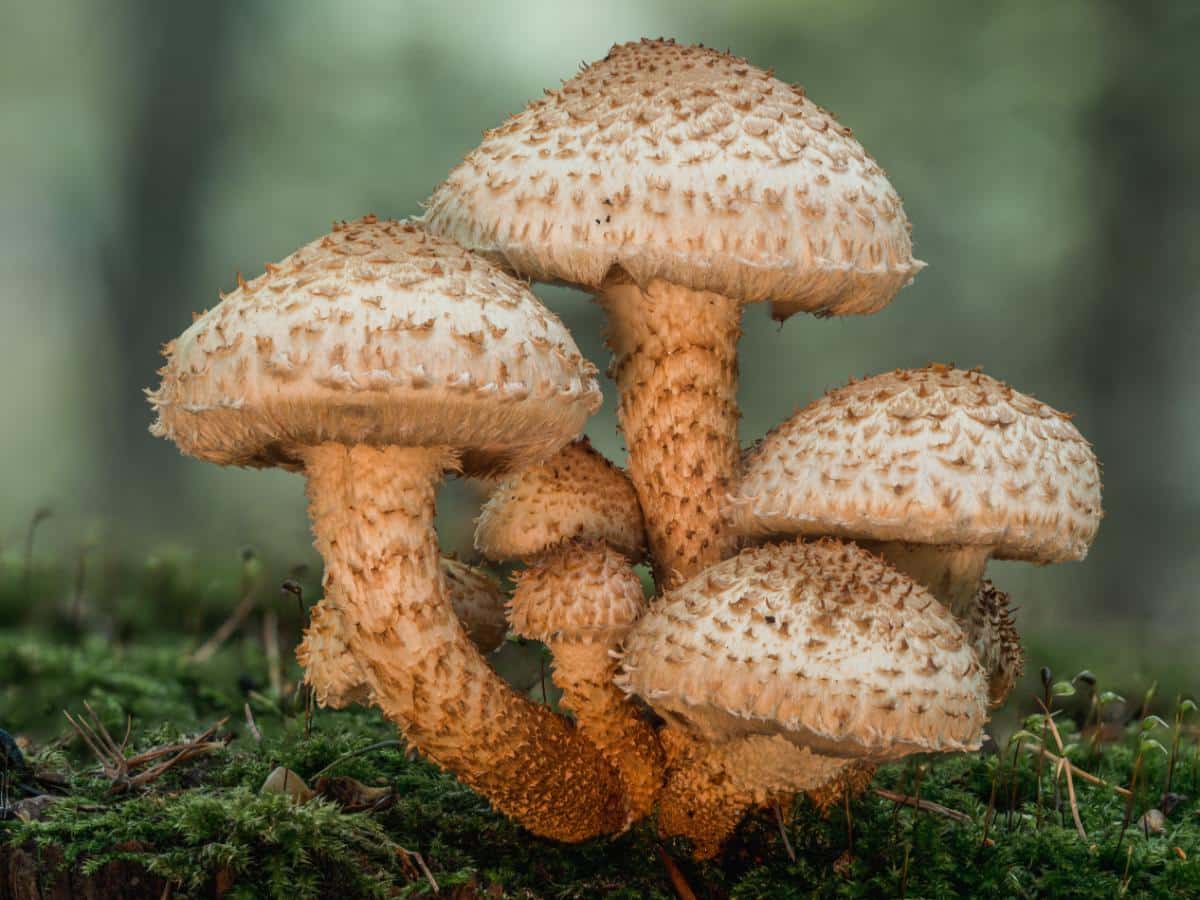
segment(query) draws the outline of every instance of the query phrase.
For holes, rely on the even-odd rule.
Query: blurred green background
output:
[[[722,5],[640,0],[608,3],[261,0],[44,0],[4,17],[0,45],[0,555],[17,565],[36,509],[54,511],[39,527],[35,560],[68,565],[86,545],[93,558],[134,559],[169,553],[236,563],[238,548],[251,544],[281,579],[299,561],[314,567],[300,477],[280,473],[223,470],[182,457],[146,432],[151,416],[140,389],[155,383],[159,348],[236,282],[323,232],[334,218],[410,214],[486,129],[618,42],[659,34],[729,49],[795,83],[838,115],[888,171],[912,220],[917,253],[930,267],[883,312],[873,317],[822,321],[800,315],[779,329],[760,306],[747,311],[741,355],[745,442],[847,378],[935,360],[975,366],[1075,415],[1105,465],[1107,518],[1087,562],[1048,569],[996,564],[995,580],[1013,594],[1035,661],[1045,654],[1141,678],[1172,662],[1187,669],[1200,632],[1197,602],[1200,526],[1200,354],[1200,190],[1200,85],[1193,68],[1200,41],[1200,4],[1069,0],[1003,3],[752,0]],[[600,313],[584,294],[539,287],[537,292],[567,321],[583,351],[604,368]],[[443,497],[443,544],[466,551],[477,492],[450,484]],[[619,460],[612,385],[606,382],[606,405],[588,427],[596,446]]]

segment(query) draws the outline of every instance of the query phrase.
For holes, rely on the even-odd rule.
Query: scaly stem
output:
[[[720,514],[739,457],[736,346],[740,333],[740,304],[721,295],[695,291],[656,279],[643,288],[625,281],[606,285],[597,298],[609,317],[607,340],[614,357],[610,371],[620,394],[618,413],[629,451],[628,468],[644,512],[657,584],[663,588],[673,586],[734,553],[736,541]]]
[[[563,692],[559,705],[574,714],[580,731],[594,744],[619,773],[627,791],[628,823],[638,821],[649,814],[662,783],[665,763],[662,749],[654,730],[627,696],[612,683],[617,661],[609,654],[609,646],[607,642],[555,639],[547,643],[554,656],[553,681]]]
[[[613,769],[567,721],[519,696],[491,669],[467,637],[445,594],[434,527],[435,487],[455,459],[446,448],[405,449],[325,444],[304,453],[315,545],[325,560],[325,592],[341,619],[343,639],[363,671],[374,700],[415,747],[489,799],[496,809],[538,834],[564,841],[578,841],[619,830],[624,820],[619,779]]]

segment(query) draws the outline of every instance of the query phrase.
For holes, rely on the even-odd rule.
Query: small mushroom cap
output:
[[[858,381],[828,393],[777,427],[748,455],[728,513],[736,530],[745,535],[832,535],[846,538],[940,545],[981,545],[993,547],[993,557],[1048,563],[1084,558],[1102,519],[1100,469],[1092,449],[1066,415],[982,373],[933,365],[917,370],[899,370]]]
[[[220,464],[299,467],[299,448],[329,442],[416,447],[447,446],[462,452],[463,469],[468,474],[516,465],[547,455],[576,435],[601,401],[593,365],[582,357],[565,326],[521,283],[491,264],[409,222],[382,221],[369,217],[339,226],[237,288],[165,348],[162,386],[148,395],[159,417],[151,431],[175,441],[183,452]]]
[[[445,581],[447,594],[453,608],[471,641],[485,654],[494,650],[504,642],[508,629],[505,613],[506,596],[499,582],[486,571],[443,556],[439,565]]]
[[[913,259],[909,225],[900,200],[881,168],[843,126],[796,88],[730,54],[662,39],[623,44],[492,131],[432,194],[424,220],[432,230],[506,261],[514,270],[535,279],[598,287],[616,266],[643,286],[654,278],[748,302],[772,299],[779,319],[796,312],[870,313],[884,307],[924,264]]]
[[[986,717],[987,687],[982,669],[954,617],[923,588],[858,546],[827,539],[753,547],[712,567],[669,593],[627,635],[618,685],[641,696],[659,713],[718,743],[754,734],[780,734],[823,755],[884,760],[918,752],[977,749]]]
[[[969,610],[965,630],[988,678],[989,705],[994,708],[1002,704],[1012,691],[1024,668],[1024,656],[1019,635],[1009,607],[1010,599],[1008,594],[995,588],[991,581],[984,581],[979,590],[975,602]]]
[[[517,584],[509,605],[509,619],[516,634],[545,642],[558,638],[608,643],[616,643],[641,616],[646,606],[641,581],[626,557],[602,542],[574,543],[559,546],[517,575]]]
[[[627,475],[592,448],[586,437],[564,446],[557,454],[514,473],[496,488],[477,520],[475,547],[491,560],[529,559],[566,540],[603,540],[636,562],[645,554],[645,526],[636,492]]]

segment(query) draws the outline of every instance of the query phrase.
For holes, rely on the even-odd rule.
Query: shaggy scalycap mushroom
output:
[[[600,401],[593,368],[580,354],[565,327],[520,282],[450,242],[427,234],[419,225],[366,218],[337,227],[230,294],[167,347],[162,386],[149,395],[158,415],[154,433],[173,439],[185,453],[223,464],[304,468],[317,547],[326,563],[325,592],[341,621],[341,638],[362,667],[371,696],[414,745],[536,833],[572,841],[613,830],[621,824],[620,786],[610,766],[563,721],[520,697],[496,676],[467,637],[447,597],[433,524],[436,488],[445,471],[481,472],[525,463],[553,452],[576,435]]]
[[[626,640],[619,684],[645,699],[657,712],[711,742],[722,743],[753,735],[779,735],[821,754],[881,761],[915,753],[977,749],[986,717],[987,690],[982,670],[955,619],[925,589],[875,556],[852,544],[824,540],[769,545],[748,549],[675,589],[635,626]]]
[[[975,602],[963,620],[963,627],[988,678],[989,704],[993,708],[1001,705],[1013,689],[1024,669],[1024,657],[1019,636],[1009,608],[1010,599],[1008,594],[995,588],[991,581],[984,581],[977,594]]]
[[[476,520],[475,547],[492,560],[529,559],[562,542],[602,540],[635,562],[643,558],[645,546],[644,522],[635,490],[625,473],[593,448],[586,437],[568,444],[554,455],[522,469],[497,486]]]
[[[899,370],[859,381],[828,393],[773,430],[749,455],[728,510],[735,529],[743,535],[832,535],[864,542],[931,589],[958,613],[964,613],[974,598],[989,557],[1047,563],[1083,559],[1102,519],[1100,468],[1089,444],[1064,414],[980,372],[933,365],[919,370]]]
[[[736,347],[742,303],[772,300],[779,319],[801,310],[835,315],[877,312],[919,271],[901,202],[880,167],[830,114],[807,99],[802,91],[736,57],[701,47],[645,40],[620,46],[492,131],[434,193],[424,220],[431,229],[499,259],[527,278],[574,283],[597,292],[609,318],[614,374],[621,396],[619,413],[630,451],[630,472],[644,507],[658,578],[672,584],[732,553],[734,542],[713,510],[722,500],[737,459]]]

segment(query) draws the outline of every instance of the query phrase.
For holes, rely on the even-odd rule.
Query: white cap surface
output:
[[[642,697],[659,713],[718,743],[755,734],[778,734],[824,755],[884,760],[917,752],[977,749],[986,717],[987,687],[983,671],[955,618],[919,585],[856,545],[828,540],[774,544],[750,549],[709,569],[669,593],[629,632],[618,684]]]
[[[916,370],[899,370],[858,381],[828,393],[773,430],[747,457],[728,514],[740,534],[831,535],[854,539],[941,545],[985,545],[998,558],[1048,563],[1084,558],[1102,519],[1100,468],[1090,446],[1066,415],[982,373],[935,365]]]
[[[880,167],[846,129],[794,87],[736,57],[707,48],[657,40],[622,44],[491,132],[433,193],[424,219],[431,229],[500,259],[525,276],[597,288],[616,266],[642,285],[654,278],[748,302],[773,299],[779,319],[796,312],[871,313],[885,306],[924,264],[913,259],[909,225],[899,198]]]
[[[448,446],[460,452],[466,473],[508,467],[545,455],[576,435],[600,402],[594,366],[581,356],[567,329],[522,283],[449,241],[427,234],[419,225],[366,218],[340,225],[232,292],[164,349],[163,384],[149,396],[159,417],[151,431],[174,440],[184,452],[217,463],[250,466],[297,466],[299,448],[327,442],[408,446]]]

